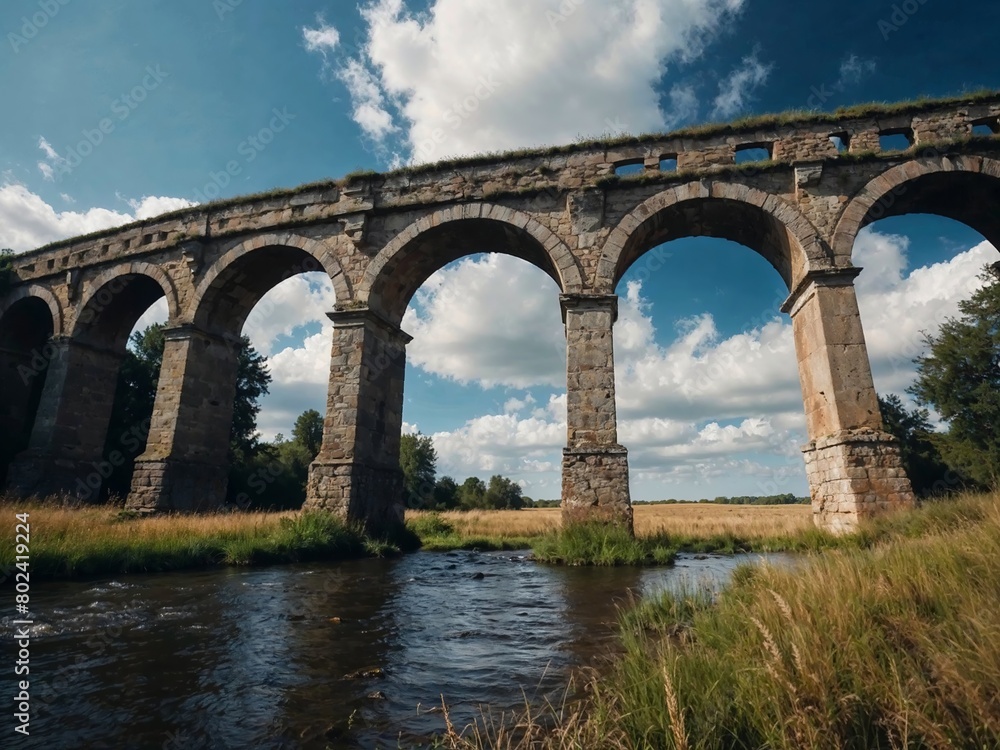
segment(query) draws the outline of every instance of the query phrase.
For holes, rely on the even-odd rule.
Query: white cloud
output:
[[[325,60],[328,53],[334,51],[340,44],[340,35],[336,28],[326,23],[322,18],[317,18],[318,28],[308,28],[304,26],[301,30],[307,51],[322,54]]]
[[[140,199],[126,199],[127,204],[133,209],[134,220],[141,220],[150,218],[177,210],[197,205],[196,203],[182,198],[159,196],[145,196]]]
[[[581,136],[622,129],[634,132],[660,130],[677,121],[677,112],[690,113],[695,101],[692,88],[678,87],[670,98],[670,112],[661,110],[657,89],[671,64],[699,58],[706,46],[742,7],[745,0],[620,0],[602,3],[579,0],[495,0],[489,3],[471,3],[464,0],[434,0],[425,12],[416,13],[402,0],[375,0],[362,8],[367,36],[358,53],[334,66],[352,96],[354,117],[367,135],[379,142],[396,128],[405,131],[404,160],[425,161],[485,151],[567,142]]]
[[[945,319],[959,316],[958,302],[967,298],[983,284],[978,277],[983,266],[996,260],[996,249],[985,241],[947,261],[916,269],[906,274],[908,241],[905,237],[880,233],[867,227],[859,236],[854,251],[854,263],[864,269],[855,284],[876,386],[880,393],[894,392],[906,398],[904,390],[914,381],[916,370],[913,359],[925,350],[923,335],[936,333]]]
[[[840,66],[839,76],[837,87],[842,89],[849,85],[857,84],[864,78],[874,73],[877,68],[877,64],[876,60],[859,58],[856,54],[851,54],[843,60]]]
[[[774,64],[764,64],[757,58],[759,53],[755,52],[743,58],[741,65],[732,71],[729,76],[720,82],[718,94],[714,100],[713,116],[728,119],[742,112],[748,105],[755,90],[766,82]]]
[[[487,255],[479,258],[467,258],[436,273],[420,288],[403,320],[403,328],[415,338],[407,350],[408,361],[428,372],[465,384],[475,382],[485,388],[501,385],[523,388],[539,385],[565,386],[565,341],[556,285],[545,273],[525,261],[504,255]]]
[[[133,213],[102,208],[92,208],[85,211],[57,211],[40,196],[30,191],[23,185],[7,180],[0,187],[0,247],[9,247],[20,253],[51,242],[129,223],[138,219],[148,218],[162,212],[191,205],[190,201],[174,198],[148,196],[138,200],[127,201]]]
[[[326,328],[330,325],[326,313],[334,309],[336,300],[331,281],[324,272],[297,275],[281,282],[269,291],[257,304],[248,316],[243,332],[250,337],[256,349],[267,356],[272,354],[274,345],[279,336],[289,336],[298,329],[306,326]]]

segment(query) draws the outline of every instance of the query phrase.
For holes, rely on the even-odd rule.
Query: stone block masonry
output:
[[[1000,93],[887,106],[871,105],[838,114],[797,113],[656,135],[461,160],[342,180],[200,206],[48,246],[14,257],[10,286],[0,296],[0,363],[8,367],[0,381],[0,425],[30,447],[9,464],[6,483],[14,493],[72,493],[102,457],[118,366],[129,330],[155,300],[165,298],[169,314],[166,346],[146,448],[136,466],[128,506],[146,512],[211,510],[224,503],[236,372],[235,347],[249,311],[281,280],[306,271],[326,272],[337,295],[322,449],[310,469],[306,503],[378,529],[402,521],[402,479],[399,456],[407,336],[399,324],[414,293],[438,268],[473,252],[504,252],[536,265],[556,283],[564,316],[567,352],[567,436],[563,459],[562,503],[566,523],[596,519],[632,528],[627,449],[618,442],[613,341],[619,281],[631,267],[642,279],[671,272],[669,255],[649,251],[675,238],[709,236],[734,241],[767,259],[784,281],[790,297],[782,308],[792,319],[809,445],[804,452],[817,525],[842,533],[871,515],[912,507],[914,501],[895,446],[883,430],[854,289],[853,248],[860,229],[881,218],[908,213],[937,213],[966,223],[1000,248],[1000,136],[1000,110]],[[905,134],[910,149],[882,151],[883,136]],[[769,155],[765,162],[735,163],[751,147]],[[22,387],[16,368],[45,359]],[[621,166],[643,164],[637,175],[619,174]]]

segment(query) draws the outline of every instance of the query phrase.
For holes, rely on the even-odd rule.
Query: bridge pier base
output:
[[[146,513],[159,512],[202,512],[220,509],[225,504],[228,479],[228,454],[236,386],[237,350],[234,342],[186,325],[164,330],[165,344],[157,392],[145,450],[136,462],[126,508]]]
[[[20,496],[67,496],[88,501],[97,499],[104,479],[110,474],[111,465],[103,456],[108,425],[110,421],[121,355],[77,342],[69,337],[59,336],[52,339],[46,348],[49,353],[48,370],[42,391],[28,449],[15,457],[8,470],[7,487]]]
[[[810,275],[782,307],[791,314],[810,443],[803,448],[812,498],[814,521],[819,527],[838,534],[854,531],[862,520],[893,511],[912,508],[916,501],[903,466],[895,438],[884,432],[853,283],[859,268],[821,270]]]
[[[627,450],[617,442],[613,338],[612,328],[617,318],[617,295],[562,295],[561,300],[567,339],[567,420],[568,444],[563,453],[562,472],[562,515],[564,524],[595,522],[613,523],[633,532],[633,513],[630,500]]]
[[[399,465],[406,345],[412,338],[370,309],[331,312],[329,316],[334,323],[330,377],[322,448],[310,468],[305,507],[330,511],[350,521],[357,522],[373,533],[403,523],[403,475]]]

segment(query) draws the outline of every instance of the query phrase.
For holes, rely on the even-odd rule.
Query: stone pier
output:
[[[562,503],[564,524],[583,520],[610,522],[633,531],[633,515],[630,501],[627,450],[618,443],[617,436],[613,336],[613,326],[617,318],[618,298],[614,295],[565,295],[561,297],[567,342],[567,446],[563,452]]]
[[[333,312],[329,316],[334,323],[327,407],[322,447],[310,470],[307,488],[306,508],[325,509],[345,517],[362,521],[368,530],[375,532],[403,521],[403,477],[399,462],[406,346],[411,337],[369,309]]]
[[[191,324],[167,329],[159,382],[145,450],[136,461],[131,488],[126,507],[141,512],[195,512],[221,509],[225,503],[228,480],[230,438],[235,390],[238,339],[204,332]]]
[[[855,530],[860,521],[888,511],[913,508],[916,498],[903,468],[896,439],[884,431],[871,371],[853,281],[861,269],[851,268],[812,273],[784,306],[791,315],[810,442],[803,449],[817,526],[840,534]]]
[[[857,110],[855,114],[815,113],[753,119],[690,130],[452,161],[382,174],[367,174],[192,207],[15,255],[0,277],[0,427],[10,433],[0,447],[10,492],[90,495],[98,490],[118,364],[133,326],[159,298],[168,306],[167,342],[146,449],[136,465],[128,507],[146,512],[211,510],[224,504],[236,372],[235,347],[252,309],[267,318],[265,295],[284,279],[306,272],[323,272],[334,292],[333,335],[323,444],[308,476],[307,507],[324,509],[376,530],[401,522],[403,497],[399,453],[406,345],[402,319],[419,287],[449,263],[477,253],[503,253],[530,263],[553,280],[552,303],[562,302],[567,350],[567,438],[562,460],[562,506],[567,524],[594,520],[632,528],[628,453],[618,440],[613,337],[618,290],[626,276],[650,281],[677,272],[663,244],[693,236],[733,241],[769,263],[787,291],[807,426],[805,465],[817,526],[847,532],[867,517],[912,507],[915,501],[893,440],[883,429],[853,286],[855,244],[862,229],[883,217],[932,212],[965,223],[1000,248],[1000,96],[999,92]],[[55,353],[29,389],[16,369],[35,362],[46,343]],[[884,136],[905,136],[910,148],[881,150]],[[708,250],[698,247],[699,263],[716,263]],[[759,164],[742,163],[750,152],[763,155]],[[11,459],[31,429],[29,447]]]

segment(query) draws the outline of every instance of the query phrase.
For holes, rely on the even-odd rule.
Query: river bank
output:
[[[433,513],[408,511],[406,528],[392,539],[371,539],[339,520],[322,513],[233,513],[140,517],[112,506],[69,507],[57,499],[27,501],[0,497],[0,511],[12,519],[19,513],[29,513],[31,531],[29,548],[32,575],[36,580],[84,578],[105,575],[159,572],[227,566],[247,566],[391,556],[420,547],[429,551],[475,550],[494,551],[532,549],[537,562],[576,565],[670,565],[679,551],[724,553],[813,549],[831,540],[813,529],[807,506],[719,506],[707,505],[635,506],[636,540],[608,527],[583,528],[562,534],[559,509]],[[12,569],[16,550],[14,545],[0,549],[0,570]]]
[[[806,558],[792,569],[767,566],[738,569],[721,594],[691,589],[649,597],[620,615],[618,647],[603,665],[579,672],[565,694],[584,697],[530,711],[513,722],[482,721],[461,731],[450,729],[441,744],[452,749],[601,747],[608,748],[858,748],[1000,748],[1000,495],[994,494],[926,504],[920,511],[870,524],[840,548]]]

